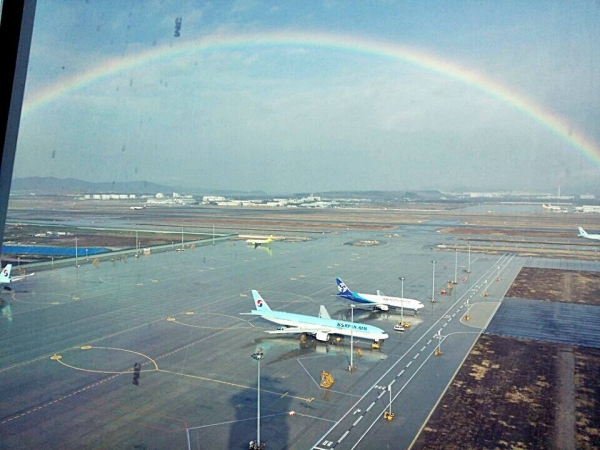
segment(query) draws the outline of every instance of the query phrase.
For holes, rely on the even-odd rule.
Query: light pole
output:
[[[389,391],[389,409],[384,412],[383,417],[389,421],[393,420],[394,417],[394,413],[392,413],[392,384],[394,381],[387,386],[387,390]]]
[[[468,264],[467,273],[471,273],[470,264],[471,264],[470,249],[470,242],[468,242]]]
[[[437,357],[438,356],[442,354],[441,347],[441,342],[442,338],[441,333],[442,329],[440,329],[437,334],[436,337],[438,340],[438,344],[436,349],[434,353]]]
[[[432,276],[432,294],[431,303],[434,303],[435,301],[435,267],[436,261],[434,260],[432,260],[433,267]]]
[[[404,322],[403,309],[404,299],[403,288],[405,277],[399,277],[399,278],[401,282],[401,317],[402,327],[404,326]]]
[[[257,438],[256,445],[257,443],[257,448],[261,448],[260,433],[260,362],[264,356],[263,349],[259,348],[256,352],[251,355],[253,359],[258,360],[258,371],[257,394]]]
[[[455,272],[453,284],[457,284],[457,268],[458,250],[456,247],[455,252]]]
[[[355,305],[351,303],[351,350],[350,361],[350,365],[348,369],[349,371],[353,371],[354,370],[353,359],[353,330],[354,328],[353,313]]]

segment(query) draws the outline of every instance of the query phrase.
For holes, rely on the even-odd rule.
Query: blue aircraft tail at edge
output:
[[[349,289],[345,283],[338,277],[336,277],[336,283],[339,291],[337,295],[345,298],[350,300],[354,300],[355,296],[353,292],[349,290]]]

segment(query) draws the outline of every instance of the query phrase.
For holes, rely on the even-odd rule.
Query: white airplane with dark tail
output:
[[[418,310],[423,308],[424,306],[422,302],[412,299],[385,296],[378,290],[376,295],[374,294],[363,294],[350,291],[346,284],[339,278],[336,278],[337,287],[339,291],[337,295],[345,299],[358,304],[373,306],[374,309],[378,309],[382,311],[388,311],[390,307],[412,310],[417,314]]]

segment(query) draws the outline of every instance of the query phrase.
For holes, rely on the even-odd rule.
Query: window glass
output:
[[[600,228],[587,212],[599,211],[600,182],[600,9],[596,1],[505,2],[285,1],[78,1],[38,0],[1,264],[12,266],[1,297],[0,410],[5,446],[19,448],[237,448],[261,437],[257,424],[258,379],[263,381],[263,437],[277,448],[308,448],[321,442],[341,442],[343,433],[328,435],[332,423],[357,413],[350,408],[406,350],[445,314],[440,305],[472,288],[471,268],[501,281],[504,266],[514,279],[529,257],[513,240],[535,237],[536,258],[548,257],[543,239],[556,239],[549,259],[558,264],[565,246],[580,246],[578,226],[585,226],[594,239]],[[339,276],[352,288],[377,294],[375,309],[386,295],[412,298],[407,314],[422,321],[412,327],[385,308],[357,315],[357,336],[345,334],[343,347],[318,323],[275,322],[239,315],[268,304],[272,310],[342,321],[341,329],[354,328],[355,312],[337,294],[335,278]],[[366,326],[380,327],[387,334],[384,348],[373,347]],[[471,259],[471,245],[488,246],[480,229],[499,230],[492,243]],[[585,254],[586,269],[594,269],[594,247],[576,248]],[[398,421],[408,442],[420,427]],[[393,446],[398,438],[381,432],[374,442]],[[422,422],[436,403],[423,398]],[[298,326],[296,336],[285,337],[289,326]],[[300,335],[314,336],[308,348]],[[471,346],[468,342],[450,375]]]

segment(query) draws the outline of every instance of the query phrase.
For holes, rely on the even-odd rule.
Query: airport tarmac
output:
[[[455,268],[455,253],[434,251],[443,237],[435,233],[436,226],[403,226],[398,229],[399,238],[389,238],[389,232],[354,232],[320,235],[306,242],[276,242],[267,249],[232,241],[117,261],[42,271],[2,293],[5,303],[0,330],[0,448],[134,448],[138,449],[187,448],[246,449],[257,432],[257,363],[251,355],[261,347],[265,354],[260,366],[261,438],[271,449],[335,449],[408,448],[486,323],[524,262],[513,255],[471,255],[471,273],[466,275],[467,253],[459,253]],[[353,291],[400,296],[400,276],[405,277],[404,294],[426,304],[415,320],[411,311],[403,311],[412,326],[403,333],[393,332],[393,326],[400,318],[400,312],[374,314],[355,310],[354,321],[376,325],[391,334],[380,350],[371,350],[371,342],[355,339],[354,372],[346,370],[351,360],[349,339],[336,346],[312,341],[303,349],[296,337],[271,336],[263,332],[276,326],[259,318],[240,315],[254,308],[249,289],[257,289],[273,309],[316,316],[322,303],[334,318],[350,319],[350,304],[336,297],[335,276],[340,276]],[[318,386],[322,370],[331,373],[335,381],[329,390]],[[384,420],[391,384],[393,421]],[[361,247],[346,244],[360,240],[378,240],[380,245]],[[458,282],[447,296],[438,295],[458,273]],[[463,316],[478,302],[493,305],[471,309],[472,321]],[[133,385],[135,363],[139,364],[139,385]],[[436,302],[431,303],[433,283]],[[432,259],[436,261],[434,284]]]

